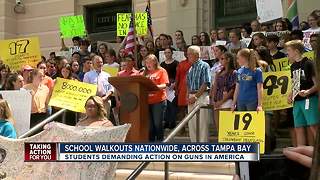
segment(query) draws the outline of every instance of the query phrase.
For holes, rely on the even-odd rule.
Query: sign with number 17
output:
[[[220,111],[219,116],[219,125],[218,142],[237,142],[260,143],[260,154],[263,154],[265,150],[265,114],[263,111],[259,112],[254,111],[240,112],[224,111]]]
[[[20,70],[23,65],[29,65],[33,67],[36,67],[37,63],[41,61],[41,55],[40,50],[39,41],[38,37],[31,37],[27,38],[13,39],[5,40],[1,40],[0,43],[0,56],[3,61],[3,63],[8,65],[9,66],[11,70]]]

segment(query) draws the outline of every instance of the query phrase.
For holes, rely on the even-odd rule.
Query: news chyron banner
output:
[[[265,149],[265,115],[264,111],[259,112],[255,111],[238,112],[226,111],[220,111],[219,116],[219,122],[218,143],[228,143],[232,142],[237,143],[260,143],[260,153],[264,155]]]
[[[291,72],[289,71],[278,71],[276,72],[264,72],[263,75],[263,99],[262,97],[263,103],[262,101],[263,106],[262,106],[265,111],[278,110],[280,110],[292,107],[292,104],[289,104],[287,99],[291,91]]]
[[[15,39],[1,40],[0,43],[0,59],[2,59],[4,64],[6,64],[11,68],[9,69],[14,70],[16,71],[21,70],[22,66],[25,65],[29,65],[36,68],[37,62],[38,64],[41,60],[41,55],[39,42],[39,38],[37,37],[28,37],[24,38]]]
[[[212,161],[257,161],[260,159],[259,152],[259,144],[255,143],[210,143],[183,143],[185,144],[153,143],[142,144],[136,143],[75,143],[25,143],[25,161],[61,161],[65,162],[108,161],[156,161],[191,161],[195,162]]]
[[[66,109],[77,112],[85,112],[85,108],[84,107],[86,102],[89,97],[95,95],[97,90],[97,85],[81,82],[74,80],[70,80],[61,78],[57,78],[49,103],[50,106],[53,106]]]

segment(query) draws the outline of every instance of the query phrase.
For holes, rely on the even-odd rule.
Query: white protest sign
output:
[[[225,46],[227,43],[226,41],[219,40],[218,39],[215,43],[216,46],[221,45]]]
[[[266,22],[269,21],[283,17],[283,12],[281,0],[256,0],[256,4],[258,19],[260,23]]]
[[[32,98],[31,93],[25,90],[18,90],[14,91],[1,91],[0,94],[2,95],[3,99],[7,100],[9,104],[12,111],[14,120],[15,122],[14,126],[16,130],[17,134],[17,136],[19,136],[23,134],[29,130],[30,125],[31,105]]]
[[[215,59],[213,51],[211,47],[212,46],[200,46],[201,53],[200,54],[200,58],[204,60],[210,60]]]
[[[310,36],[313,34],[319,34],[320,32],[319,30],[307,30],[303,31],[304,36],[303,40],[304,46],[307,50],[312,50],[312,48],[310,44]]]
[[[187,59],[186,58],[184,55],[184,52],[182,51],[173,51],[173,55],[172,58],[177,61],[180,62],[183,60]],[[160,51],[159,54],[159,61],[160,63],[166,60],[165,59],[164,51]]]
[[[245,43],[247,47],[248,47],[252,39],[253,38],[242,38],[241,41]]]

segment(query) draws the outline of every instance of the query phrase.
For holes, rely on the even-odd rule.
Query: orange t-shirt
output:
[[[49,89],[51,92],[54,86],[54,81],[51,77],[47,76],[46,75],[43,79],[42,84],[46,85]]]
[[[190,68],[192,64],[187,60],[183,60],[185,61],[182,61],[178,64],[177,69],[176,75],[176,79],[177,85],[176,83],[178,94],[178,106],[186,106],[188,105],[187,98],[187,75]]]
[[[146,73],[146,77],[152,80],[154,84],[159,85],[164,84],[168,84],[169,82],[168,74],[167,73],[165,69],[161,68],[158,69],[153,71],[152,71],[147,74]],[[162,101],[166,100],[166,90],[164,89],[162,89],[158,91],[150,92],[148,95],[148,104],[153,104],[158,103]]]

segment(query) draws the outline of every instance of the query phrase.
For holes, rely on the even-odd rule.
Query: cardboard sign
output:
[[[2,95],[3,99],[7,100],[12,111],[13,116],[14,120],[14,126],[16,130],[17,136],[19,136],[25,133],[29,130],[30,125],[31,105],[32,100],[32,96],[30,92],[25,90],[15,90],[13,91],[1,91],[0,94]]]
[[[119,67],[104,66],[103,67],[103,71],[107,72],[109,74],[113,77],[117,76],[119,69]]]
[[[283,16],[283,12],[281,0],[256,0],[256,6],[258,18],[259,22],[261,23],[284,17]]]
[[[173,51],[172,59],[173,57],[173,59],[178,61],[179,62],[180,62],[186,59],[185,55],[184,57],[184,52],[182,51]],[[166,60],[165,59],[164,51],[160,51],[159,54],[159,61],[160,63]]]
[[[220,45],[225,46],[227,43],[227,41],[217,40],[215,43],[216,46]]]
[[[117,36],[127,36],[129,29],[131,18],[131,13],[117,13]],[[138,36],[142,36],[147,35],[147,13],[143,12],[144,13],[135,13],[135,27],[136,33]]]
[[[263,75],[264,82],[263,83],[263,96],[262,101],[263,99],[263,104],[262,106],[265,111],[278,110],[280,110],[292,107],[292,104],[288,104],[287,99],[291,91],[291,72],[289,71],[280,71],[276,72],[264,72]]]
[[[0,56],[3,61],[3,63],[8,65],[9,66],[11,70],[19,70],[21,69],[23,65],[29,65],[33,67],[36,67],[37,63],[41,61],[41,55],[40,50],[39,41],[38,37],[30,37],[28,38],[13,39],[5,40],[1,40],[0,43]]]
[[[219,116],[219,127],[218,142],[253,142],[260,143],[260,154],[263,154],[265,150],[265,114],[263,111],[261,112],[252,111],[244,112],[220,111]]]
[[[85,103],[89,97],[95,95],[97,90],[97,85],[90,84],[77,81],[60,78],[57,78],[52,94],[49,104],[51,106],[53,106],[66,109],[77,112],[85,112]]]
[[[60,32],[62,33],[62,37],[65,38],[71,38],[75,36],[79,36],[81,37],[86,35],[84,20],[82,15],[77,15],[79,16],[64,16],[60,17],[59,22]]]

